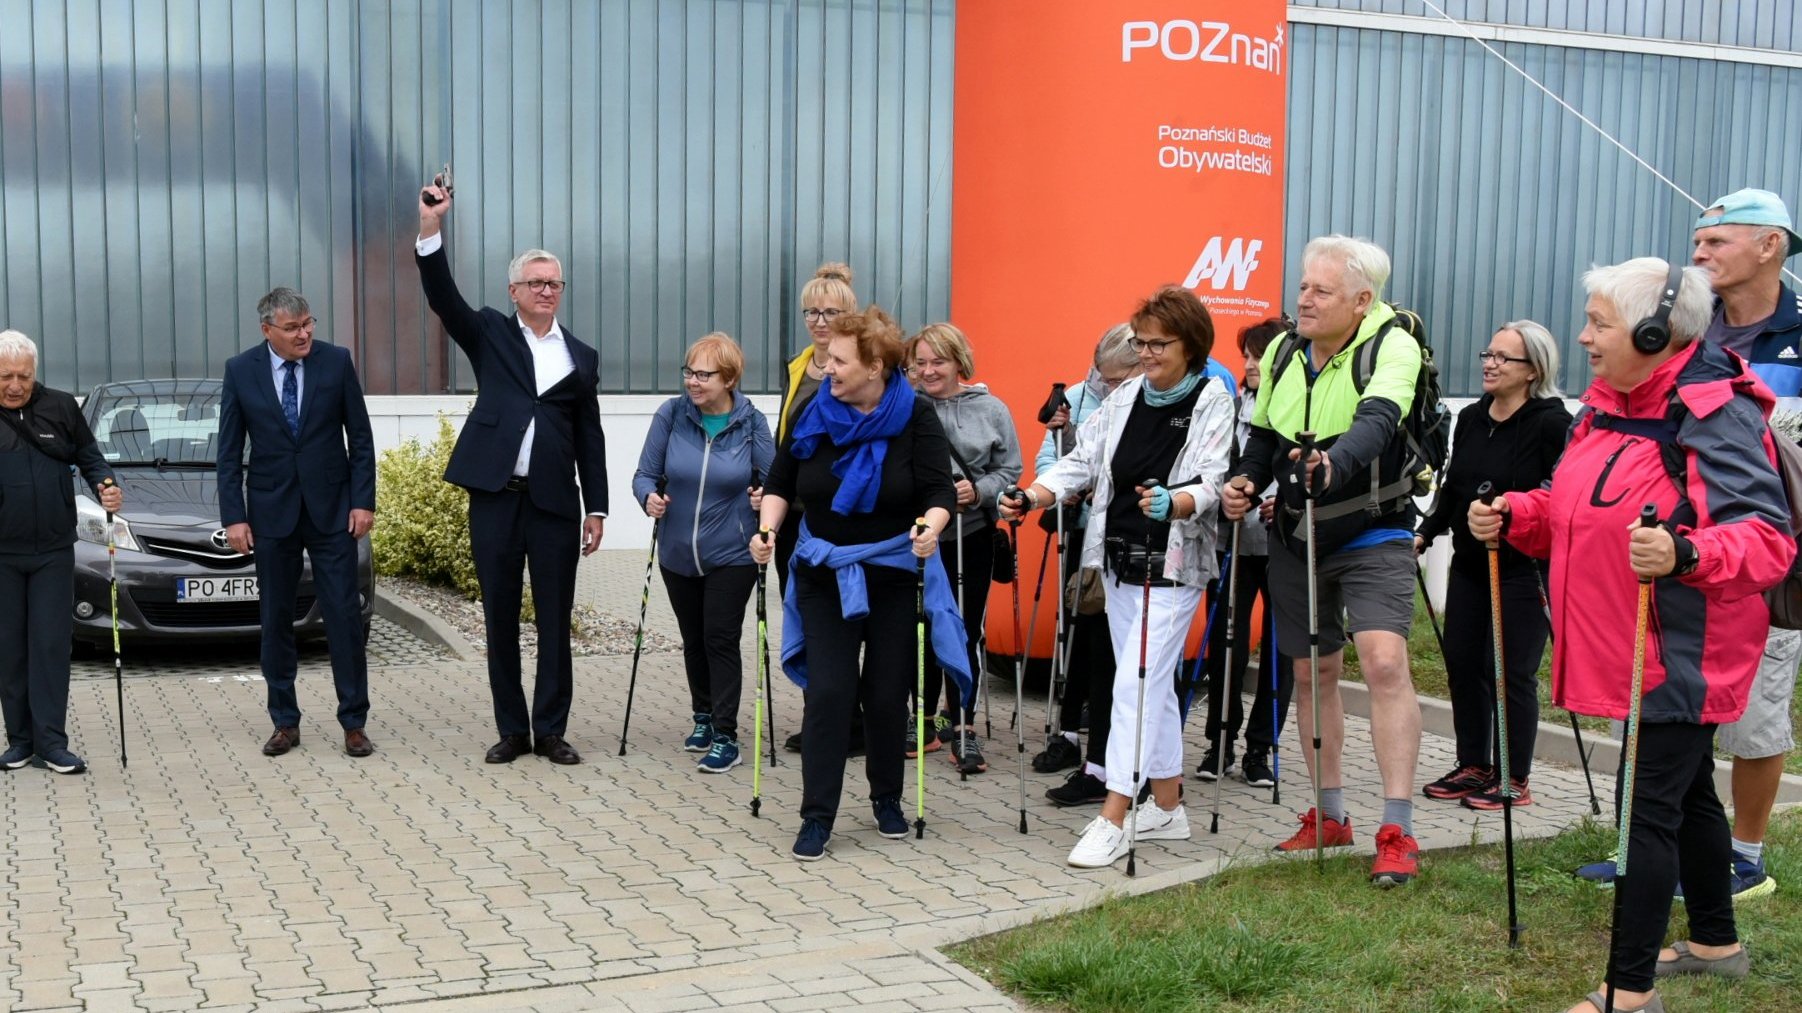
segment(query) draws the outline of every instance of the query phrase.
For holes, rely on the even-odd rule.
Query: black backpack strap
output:
[[[1668,478],[1675,484],[1680,503],[1670,520],[1679,523],[1694,523],[1694,511],[1687,492],[1687,454],[1679,439],[1681,425],[1688,411],[1674,391],[1666,415],[1658,419],[1626,418],[1592,410],[1593,427],[1653,441],[1659,444],[1661,462]]]

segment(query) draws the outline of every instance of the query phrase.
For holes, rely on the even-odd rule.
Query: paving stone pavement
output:
[[[150,674],[128,659],[126,715],[131,765],[120,769],[111,679],[83,678],[72,685],[70,733],[93,767],[81,778],[28,769],[4,775],[6,820],[0,838],[0,1010],[324,1010],[398,1006],[424,1010],[1016,1010],[1014,1001],[937,953],[935,947],[1129,893],[1207,876],[1229,862],[1259,860],[1293,827],[1294,813],[1235,780],[1227,785],[1221,833],[1142,847],[1139,876],[1068,869],[1062,861],[1092,810],[1055,810],[1041,796],[1059,778],[1027,774],[1029,834],[1020,835],[1013,740],[990,743],[991,771],[960,783],[937,753],[928,759],[926,840],[879,838],[860,794],[861,764],[849,765],[845,806],[826,861],[804,865],[789,858],[800,786],[798,756],[784,753],[763,778],[763,818],[749,815],[749,763],[723,776],[701,775],[679,745],[690,720],[679,654],[643,657],[627,756],[616,756],[631,657],[579,658],[571,737],[587,761],[571,768],[528,757],[506,767],[481,762],[494,736],[484,667],[397,643],[372,672],[371,759],[342,754],[324,655],[313,650],[302,659],[303,746],[279,760],[260,756],[268,724],[253,654],[199,650]],[[580,594],[604,611],[636,619],[644,554],[604,550],[581,565]],[[1588,811],[1580,773],[1543,765],[1534,774],[1536,805],[1517,814],[1517,831],[1538,836],[1577,821]],[[1500,819],[1422,801],[1416,821],[1425,848],[1497,839]],[[1352,720],[1346,767],[1348,809],[1367,823],[1381,804],[1364,724]],[[778,737],[799,727],[800,692],[780,678],[773,693]],[[1451,766],[1450,743],[1430,737],[1422,746],[1422,774]],[[674,619],[654,582],[650,623],[673,637]],[[1291,729],[1284,762],[1292,795],[1305,785]],[[1012,684],[994,684],[997,735],[1011,710]],[[1043,723],[1043,700],[1027,700],[1026,727]],[[1192,764],[1202,748],[1193,723],[1188,742]]]

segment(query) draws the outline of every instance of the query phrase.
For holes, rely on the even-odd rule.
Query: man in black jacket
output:
[[[85,772],[86,762],[69,750],[65,727],[70,669],[76,504],[70,466],[78,468],[106,512],[118,512],[124,499],[73,396],[36,383],[37,347],[24,333],[0,331],[0,471],[0,703],[3,707],[8,748],[0,756],[0,768],[12,771],[35,761],[62,775]]]
[[[560,764],[580,763],[579,753],[564,738],[572,696],[571,617],[578,557],[598,549],[608,505],[604,445],[598,410],[598,353],[560,327],[556,315],[564,284],[560,262],[549,252],[533,249],[520,254],[509,267],[509,294],[516,307],[512,314],[467,305],[452,279],[439,230],[452,202],[449,189],[434,184],[421,192],[417,258],[426,299],[476,371],[478,395],[448,463],[445,480],[469,490],[471,546],[482,592],[491,690],[500,739],[486,754],[487,763],[508,763],[529,750]],[[529,562],[539,638],[536,687],[529,712],[523,690],[518,636],[523,567]]]

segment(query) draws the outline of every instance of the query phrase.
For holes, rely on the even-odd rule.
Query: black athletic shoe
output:
[[[852,757],[863,755],[865,751],[864,737],[860,728],[854,728],[852,733],[847,752],[847,756]],[[785,739],[784,746],[785,751],[798,753],[802,751],[802,735],[799,731]]]
[[[1262,751],[1250,751],[1246,755],[1240,765],[1241,774],[1245,782],[1250,786],[1267,788],[1275,785],[1275,779],[1268,762],[1268,754]]]
[[[1054,773],[1081,765],[1082,761],[1082,752],[1070,739],[1060,734],[1053,737],[1045,750],[1035,756],[1031,761],[1032,769],[1040,773]]]
[[[1197,774],[1202,780],[1211,782],[1216,780],[1226,772],[1231,770],[1235,762],[1234,752],[1230,746],[1226,750],[1224,766],[1220,763],[1220,759],[1216,746],[1210,746],[1197,769]]]
[[[1059,808],[1100,803],[1106,799],[1109,791],[1102,780],[1079,768],[1070,774],[1062,785],[1046,790],[1046,798]]]

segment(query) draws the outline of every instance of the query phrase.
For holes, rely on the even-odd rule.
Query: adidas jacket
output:
[[[1553,615],[1553,700],[1575,713],[1619,719],[1628,716],[1638,583],[1628,564],[1629,528],[1646,502],[1667,518],[1681,501],[1654,439],[1596,427],[1596,412],[1628,419],[1663,419],[1674,387],[1689,413],[1677,437],[1687,456],[1688,500],[1697,515],[1693,527],[1679,527],[1699,551],[1698,565],[1691,574],[1654,580],[1644,680],[1643,718],[1650,722],[1724,724],[1742,715],[1765,642],[1769,611],[1760,593],[1784,578],[1796,550],[1786,526],[1789,508],[1774,462],[1775,449],[1766,422],[1774,402],[1771,392],[1726,351],[1699,341],[1673,356],[1630,392],[1620,392],[1599,379],[1592,384],[1548,489],[1508,493],[1507,541],[1530,556],[1551,559],[1549,588]]]

